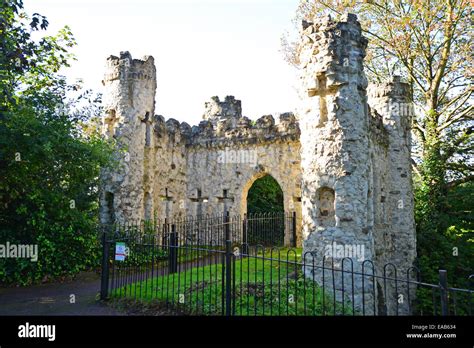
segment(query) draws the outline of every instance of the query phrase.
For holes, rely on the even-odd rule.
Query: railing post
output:
[[[441,296],[441,315],[446,317],[449,313],[448,304],[448,294],[447,275],[447,271],[445,270],[439,270],[439,281]]]
[[[166,246],[168,245],[169,240],[167,240],[168,236],[168,218],[165,218],[162,227],[162,250],[166,250]]]
[[[229,212],[226,212],[225,217],[225,221],[224,225],[225,229],[225,240],[226,238],[225,245],[226,249],[225,254],[225,279],[226,277],[225,284],[225,316],[231,316],[232,300],[231,294],[232,290],[232,273],[231,275],[232,267],[231,269],[232,261],[232,244],[230,230],[230,223]]]
[[[107,233],[106,229],[103,230],[102,239],[102,263],[101,282],[101,286],[100,299],[105,301],[108,297],[109,270],[109,245],[107,239]]]
[[[248,228],[247,214],[244,214],[242,229],[243,233],[242,250],[243,248],[242,253],[247,255],[248,253],[248,239],[247,230],[248,232],[247,226]]]
[[[292,243],[292,247],[297,247],[297,241],[296,224],[296,212],[293,212],[292,215],[292,236],[293,240]]]
[[[176,228],[175,224],[172,224],[171,228],[171,232],[169,238],[169,249],[168,258],[169,274],[175,273],[177,272],[178,264],[178,237],[176,232]]]

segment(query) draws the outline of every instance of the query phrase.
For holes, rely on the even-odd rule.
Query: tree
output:
[[[440,240],[429,247],[434,238],[440,238],[446,243],[446,232],[454,222],[461,223],[467,232],[472,232],[472,193],[463,198],[471,200],[466,204],[469,208],[459,211],[449,204],[449,199],[457,192],[473,191],[474,165],[472,157],[474,150],[472,89],[473,58],[472,54],[471,5],[468,0],[435,0],[431,1],[403,0],[350,1],[332,0],[301,0],[296,15],[296,21],[329,14],[336,18],[345,12],[357,13],[364,33],[369,40],[366,61],[366,73],[371,82],[387,81],[392,74],[401,75],[410,85],[416,112],[412,127],[415,135],[415,145],[412,152],[415,171],[420,176],[416,178],[416,212],[419,254],[424,254],[442,244]],[[287,36],[282,38],[283,48],[287,61],[298,66],[298,45]],[[447,255],[433,262],[445,263]]]
[[[0,10],[0,28],[2,51],[0,58],[0,115],[0,244],[38,244],[38,262],[33,262],[29,259],[0,259],[0,283],[28,284],[50,276],[55,277],[74,274],[81,270],[98,265],[99,247],[97,230],[98,186],[100,168],[109,164],[113,146],[101,139],[96,132],[84,132],[85,125],[89,124],[92,116],[100,112],[100,107],[92,100],[90,92],[83,93],[81,98],[66,97],[77,86],[68,86],[64,78],[57,73],[60,69],[68,66],[73,57],[68,50],[76,44],[67,26],[54,36],[46,36],[33,40],[34,32],[48,27],[47,18],[35,13],[30,19],[22,10],[22,1],[3,1]],[[84,110],[77,102],[85,97],[89,98]]]

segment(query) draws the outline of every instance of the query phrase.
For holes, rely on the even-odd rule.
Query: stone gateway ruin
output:
[[[355,273],[363,268],[394,276],[395,268],[405,271],[412,266],[416,253],[410,149],[411,145],[411,103],[408,85],[395,76],[387,83],[369,86],[363,68],[367,39],[363,37],[356,16],[349,14],[337,22],[328,17],[302,23],[300,52],[301,102],[296,113],[284,113],[277,116],[266,115],[254,121],[242,115],[241,101],[229,95],[224,100],[214,97],[206,102],[202,122],[194,126],[155,114],[156,72],[153,56],[135,59],[127,52],[107,58],[107,69],[103,82],[106,89],[104,100],[106,113],[103,119],[103,131],[107,136],[115,138],[120,148],[118,167],[103,172],[101,196],[101,222],[105,224],[135,220],[220,213],[243,214],[247,213],[247,194],[254,181],[269,174],[279,183],[283,193],[285,212],[297,212],[297,245],[302,246],[305,257],[311,256],[339,268],[348,266],[347,251],[359,251],[349,262]],[[392,285],[389,292],[384,292],[377,281],[355,282],[355,303],[372,301],[377,309],[392,296],[390,303],[399,303],[398,313],[408,313],[407,305],[395,298],[406,294],[406,286]],[[326,281],[319,270],[307,267],[303,273],[321,283]],[[351,282],[342,275],[330,286],[339,287],[342,282]],[[368,288],[376,288],[376,298],[366,298]],[[285,244],[289,245],[291,236],[285,233]],[[388,263],[394,264],[393,268],[383,266]]]

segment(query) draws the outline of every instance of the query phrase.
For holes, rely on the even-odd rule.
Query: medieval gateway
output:
[[[155,115],[156,70],[152,56],[134,60],[127,51],[107,59],[107,70],[103,83],[106,88],[105,102],[104,133],[115,138],[122,147],[120,166],[115,170],[104,173],[101,197],[101,221],[105,223],[178,216],[222,213],[245,214],[247,194],[254,181],[269,174],[279,183],[283,192],[285,212],[296,212],[298,224],[297,244],[321,260],[330,246],[351,245],[364,253],[353,259],[354,271],[360,270],[363,262],[371,261],[379,271],[388,261],[402,271],[412,266],[416,253],[410,149],[411,143],[411,109],[409,87],[396,76],[387,83],[368,86],[363,67],[367,39],[363,37],[357,17],[348,13],[338,22],[325,18],[303,23],[300,48],[301,80],[301,103],[296,114],[267,115],[253,121],[242,115],[241,102],[230,95],[222,101],[215,97],[205,104],[203,120],[196,126]],[[360,303],[365,290],[381,284],[355,282],[356,303]],[[306,268],[305,273],[321,282],[321,276]],[[400,286],[391,296],[399,296],[408,290]],[[398,301],[400,314],[408,311],[402,301]],[[291,236],[286,235],[284,243],[289,244]],[[327,257],[325,262],[341,262]],[[334,284],[343,281],[341,276]]]

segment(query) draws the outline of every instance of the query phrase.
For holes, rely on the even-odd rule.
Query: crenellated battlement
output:
[[[367,81],[364,76],[360,78],[361,71],[363,71],[363,61],[368,41],[361,34],[360,24],[355,15],[347,14],[338,23],[329,16],[318,18],[311,22],[303,21],[302,25],[299,62],[301,69],[305,70],[302,79],[302,83],[309,96],[324,94],[352,81],[356,81],[359,87],[365,89],[367,85]]]
[[[397,97],[406,99],[411,101],[411,96],[410,85],[402,81],[401,77],[397,75],[392,76],[392,80],[384,83],[370,84],[367,91],[369,98],[380,98],[384,97],[397,98]]]
[[[242,109],[240,100],[236,100],[234,96],[226,96],[224,101],[220,101],[219,96],[213,96],[210,101],[205,103],[205,111],[203,115],[203,120],[212,120],[212,121],[220,119],[237,119],[242,117]]]
[[[211,117],[206,113],[199,125],[191,126],[185,122],[181,123],[174,119],[165,120],[164,116],[154,116],[154,131],[157,137],[161,138],[165,136],[181,139],[188,147],[211,147],[244,146],[251,144],[293,141],[299,141],[299,136],[300,132],[298,123],[293,113],[283,113],[278,115],[276,119],[271,115],[265,115],[254,121],[246,117],[241,115],[241,111],[237,112],[228,112],[228,101],[239,108],[233,108],[232,110],[241,110],[241,101],[228,96],[222,104],[216,96],[210,99],[223,108]],[[206,110],[210,110],[209,101],[205,105]]]
[[[116,80],[152,80],[155,78],[154,71],[154,58],[151,56],[146,56],[141,59],[132,59],[131,54],[127,51],[121,52],[119,57],[111,55],[107,59],[106,68],[107,66],[107,71],[102,82],[105,86],[105,83]]]

